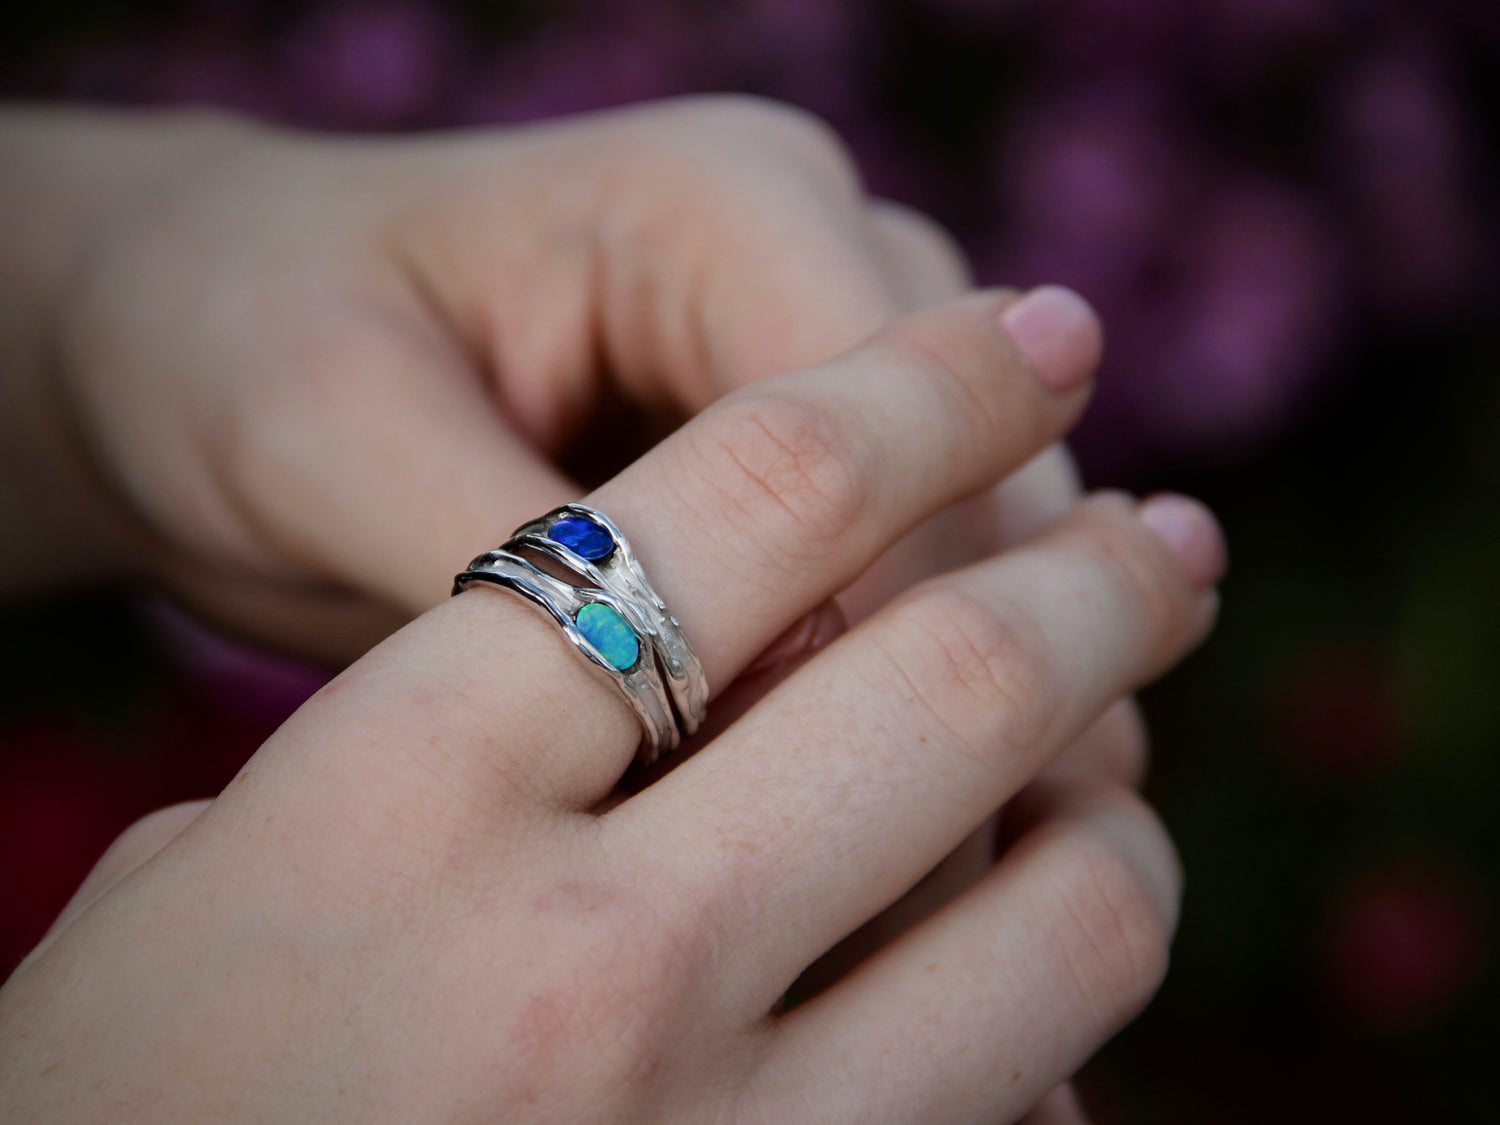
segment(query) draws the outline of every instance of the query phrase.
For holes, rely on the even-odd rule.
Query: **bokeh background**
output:
[[[1221,512],[1234,552],[1220,632],[1207,648],[1146,699],[1157,737],[1150,790],[1183,847],[1190,887],[1171,978],[1152,1009],[1084,1072],[1084,1098],[1099,1123],[1495,1121],[1500,799],[1500,332],[1496,320],[1500,4],[1484,0],[583,0],[551,3],[321,0],[56,0],[6,5],[0,20],[0,94],[130,104],[209,103],[304,127],[373,131],[514,123],[706,89],[753,91],[823,114],[851,144],[873,190],[928,210],[961,237],[983,282],[1073,284],[1104,312],[1111,342],[1100,393],[1074,443],[1091,483],[1192,490]],[[0,609],[0,975],[15,965],[117,831],[157,804],[212,793],[325,674],[222,643],[140,592],[107,591]]]

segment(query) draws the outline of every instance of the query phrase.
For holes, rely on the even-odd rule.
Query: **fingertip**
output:
[[[1045,285],[1030,291],[1001,314],[1001,323],[1016,346],[1028,359],[1039,381],[1057,394],[1072,392],[1090,381],[1102,358],[1104,340],[1101,322],[1089,303],[1074,291],[1061,286]]]
[[[1137,517],[1169,547],[1195,586],[1205,591],[1220,582],[1227,568],[1228,556],[1226,541],[1221,527],[1211,511],[1200,501],[1174,493],[1161,493],[1148,498],[1138,505]]]

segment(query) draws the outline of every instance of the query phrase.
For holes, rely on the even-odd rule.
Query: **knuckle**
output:
[[[846,145],[830,125],[814,114],[795,106],[757,95],[727,93],[698,96],[684,101],[684,108],[712,135],[753,139],[802,163],[830,181],[854,191],[859,182],[856,166]]]
[[[894,201],[878,200],[871,204],[876,221],[894,237],[914,244],[929,257],[941,272],[947,276],[955,290],[966,288],[971,284],[971,273],[966,255],[956,237],[944,226],[925,212]]]
[[[749,538],[765,544],[770,559],[803,562],[825,555],[827,548],[851,530],[866,512],[873,497],[872,462],[851,435],[849,424],[825,406],[787,394],[759,393],[726,402],[692,432],[688,446],[695,464],[689,466],[725,506],[763,533]]]
[[[1016,430],[1018,411],[1026,410],[1026,398],[1007,393],[1008,380],[996,376],[1006,370],[1009,359],[993,330],[965,312],[948,309],[936,309],[917,313],[893,324],[882,333],[875,344],[896,366],[916,373],[947,394],[960,416],[989,436],[1002,428]]]
[[[914,702],[931,718],[945,725],[984,764],[992,761],[997,745],[1020,754],[1044,741],[1058,711],[1054,656],[1045,634],[1033,618],[1014,603],[983,600],[951,587],[940,587],[904,601],[896,608],[896,628],[887,649],[901,668]]]
[[[1060,872],[1055,884],[1063,906],[1065,919],[1058,947],[1085,1007],[1110,1024],[1144,1006],[1164,980],[1169,960],[1170,927],[1141,875],[1124,857],[1102,840],[1079,837],[1071,841],[1060,861]]]

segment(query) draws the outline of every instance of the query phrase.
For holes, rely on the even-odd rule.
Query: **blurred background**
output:
[[[209,103],[304,127],[374,131],[514,123],[697,90],[753,90],[823,114],[851,144],[874,191],[928,210],[962,238],[982,282],[1072,284],[1104,312],[1111,344],[1099,395],[1074,443],[1091,483],[1194,491],[1221,513],[1234,550],[1221,629],[1204,651],[1145,699],[1157,738],[1150,790],[1180,842],[1190,878],[1171,979],[1149,1012],[1089,1066],[1080,1085],[1098,1123],[1492,1121],[1500,991],[1494,969],[1500,877],[1500,439],[1500,328],[1496,322],[1500,4],[1484,0],[591,0],[545,3],[322,0],[52,0],[8,5],[0,19],[0,92],[10,96],[134,104]],[[0,609],[0,976],[16,964],[118,830],[160,803],[212,794],[325,674],[222,642],[139,594],[105,593]]]

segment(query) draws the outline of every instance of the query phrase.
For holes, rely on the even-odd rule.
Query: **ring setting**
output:
[[[644,729],[636,760],[645,766],[679,746],[681,739],[697,730],[706,712],[708,688],[702,665],[679,625],[648,580],[626,537],[606,515],[583,504],[567,504],[519,527],[501,547],[478,556],[454,579],[454,595],[476,583],[491,584],[516,594],[551,618],[590,666],[607,676],[634,710]]]

